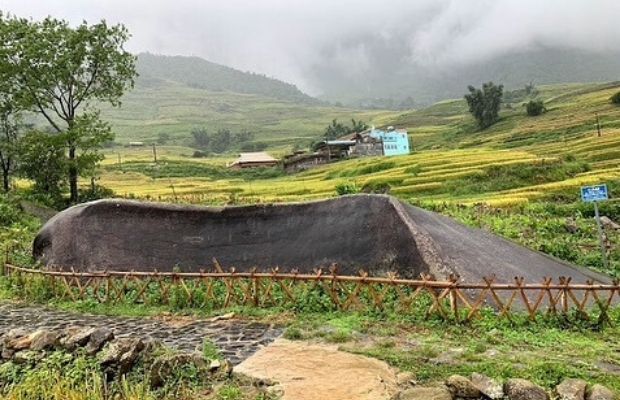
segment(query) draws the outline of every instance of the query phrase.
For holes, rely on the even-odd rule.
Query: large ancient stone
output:
[[[418,277],[422,271],[443,279],[453,272],[466,281],[480,281],[483,276],[495,275],[498,281],[512,281],[515,276],[522,276],[529,281],[538,281],[545,276],[571,276],[573,282],[583,282],[588,278],[602,283],[610,281],[607,277],[561,262],[484,231],[467,227],[449,218],[405,204],[394,198],[383,195],[357,195],[307,203],[216,208],[149,203],[123,200],[103,200],[77,205],[59,213],[46,223],[34,241],[33,254],[48,267],[73,268],[80,270],[150,270],[169,271],[179,265],[183,271],[197,271],[208,266],[214,257],[226,268],[234,266],[239,272],[257,266],[263,269],[279,266],[283,270],[298,268],[302,273],[337,262],[342,274],[357,274],[361,266],[376,275],[389,270],[397,272],[404,277]]]

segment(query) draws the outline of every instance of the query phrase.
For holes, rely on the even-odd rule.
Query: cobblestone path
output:
[[[135,318],[117,317],[83,314],[53,310],[41,307],[19,305],[11,303],[0,303],[0,333],[15,328],[22,327],[33,331],[40,328],[56,330],[71,326],[86,327],[107,327],[113,330],[116,337],[138,337],[159,339],[168,346],[183,351],[192,351],[201,349],[204,339],[209,338],[218,346],[223,356],[229,359],[235,365],[246,359],[260,348],[268,344],[281,335],[282,329],[266,324],[233,319],[216,321],[208,320],[172,319],[168,321],[150,318]]]

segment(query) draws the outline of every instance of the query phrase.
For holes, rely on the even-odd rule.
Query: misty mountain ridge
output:
[[[554,48],[541,48],[534,50],[513,52],[475,63],[437,67],[415,65],[406,59],[406,55],[392,54],[392,58],[383,59],[379,62],[371,64],[364,74],[345,74],[325,66],[315,68],[315,76],[323,92],[319,98],[329,101],[339,101],[349,106],[369,108],[408,108],[424,106],[446,99],[463,97],[468,85],[480,86],[483,82],[493,81],[504,86],[508,90],[521,88],[528,83],[541,84],[582,83],[615,81],[620,79],[620,53],[604,53]]]
[[[174,81],[198,89],[204,89],[215,92],[228,92],[257,95],[295,103],[312,104],[318,104],[322,102],[302,92],[295,85],[259,74],[240,71],[223,65],[217,64],[195,56],[175,56],[157,55],[149,53],[138,53],[137,69],[139,74],[137,85],[144,87],[156,85],[162,81]]]
[[[216,92],[225,91],[243,94],[253,94],[299,104],[319,104],[326,102],[360,108],[393,109],[406,109],[422,107],[444,99],[459,98],[465,93],[468,85],[477,85],[489,81],[504,84],[507,90],[521,88],[528,83],[543,84],[601,82],[620,80],[620,53],[604,53],[570,49],[548,48],[539,49],[514,52],[474,63],[440,67],[431,67],[412,63],[406,54],[389,49],[383,53],[380,61],[368,64],[362,72],[346,73],[328,64],[310,66],[309,75],[322,93],[317,99],[304,93],[294,85],[277,79],[250,72],[244,72],[197,57],[156,55],[148,53],[138,54],[139,87],[157,84],[157,80],[174,81],[192,87]]]

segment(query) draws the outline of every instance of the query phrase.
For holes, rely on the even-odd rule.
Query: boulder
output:
[[[609,217],[605,216],[601,216],[600,219],[602,225],[607,228],[615,230],[620,230],[620,224],[617,223],[610,219]]]
[[[152,388],[162,387],[166,380],[173,372],[177,368],[181,366],[186,365],[192,362],[192,355],[185,353],[179,353],[160,357],[155,360],[152,365],[149,374],[149,381]]]
[[[557,386],[555,390],[557,395],[558,400],[584,400],[586,392],[587,384],[585,381],[578,379],[565,379]]]
[[[105,344],[114,339],[114,333],[110,329],[106,328],[96,328],[91,334],[85,348],[87,354],[92,355],[96,354],[98,352],[103,348]]]
[[[473,373],[471,377],[471,381],[476,388],[487,398],[493,400],[502,399],[504,395],[503,389],[501,384],[493,379],[481,374]]]
[[[453,397],[468,399],[476,399],[480,397],[481,393],[479,389],[467,378],[459,375],[452,375],[446,380],[445,384],[449,391],[452,393]]]
[[[599,384],[594,384],[591,388],[586,398],[588,400],[615,400],[616,398],[613,392],[604,386]]]
[[[55,348],[59,345],[59,336],[57,333],[47,330],[39,330],[30,335],[31,340],[31,344],[30,348],[35,351],[48,350]]]
[[[28,331],[22,328],[16,328],[18,329],[13,329],[6,333],[3,337],[3,351],[12,352],[28,349],[31,344],[31,339]]]
[[[113,366],[123,364],[123,369],[126,369],[129,365],[135,361],[140,352],[144,347],[144,342],[140,339],[120,339],[113,342],[110,342],[103,350],[100,354],[99,359],[100,364],[104,367]]]
[[[96,329],[94,328],[70,328],[65,332],[65,336],[61,340],[61,346],[67,350],[72,351],[79,347],[85,346],[88,342],[92,334]]]
[[[549,400],[549,396],[543,388],[525,379],[510,379],[504,383],[504,392],[510,400]]]
[[[398,400],[452,400],[452,395],[449,390],[445,387],[415,387],[401,392],[398,396]]]
[[[16,364],[27,364],[34,365],[44,357],[44,354],[45,353],[31,350],[22,350],[24,351],[19,351],[14,354],[12,360]]]

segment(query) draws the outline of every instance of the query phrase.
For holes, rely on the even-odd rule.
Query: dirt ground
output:
[[[281,338],[259,351],[235,368],[236,371],[254,378],[279,382],[284,392],[282,400],[349,400],[353,399],[366,400],[382,400],[389,399],[397,392],[396,371],[382,361],[339,351],[336,345],[316,344],[305,342],[294,342]]]

